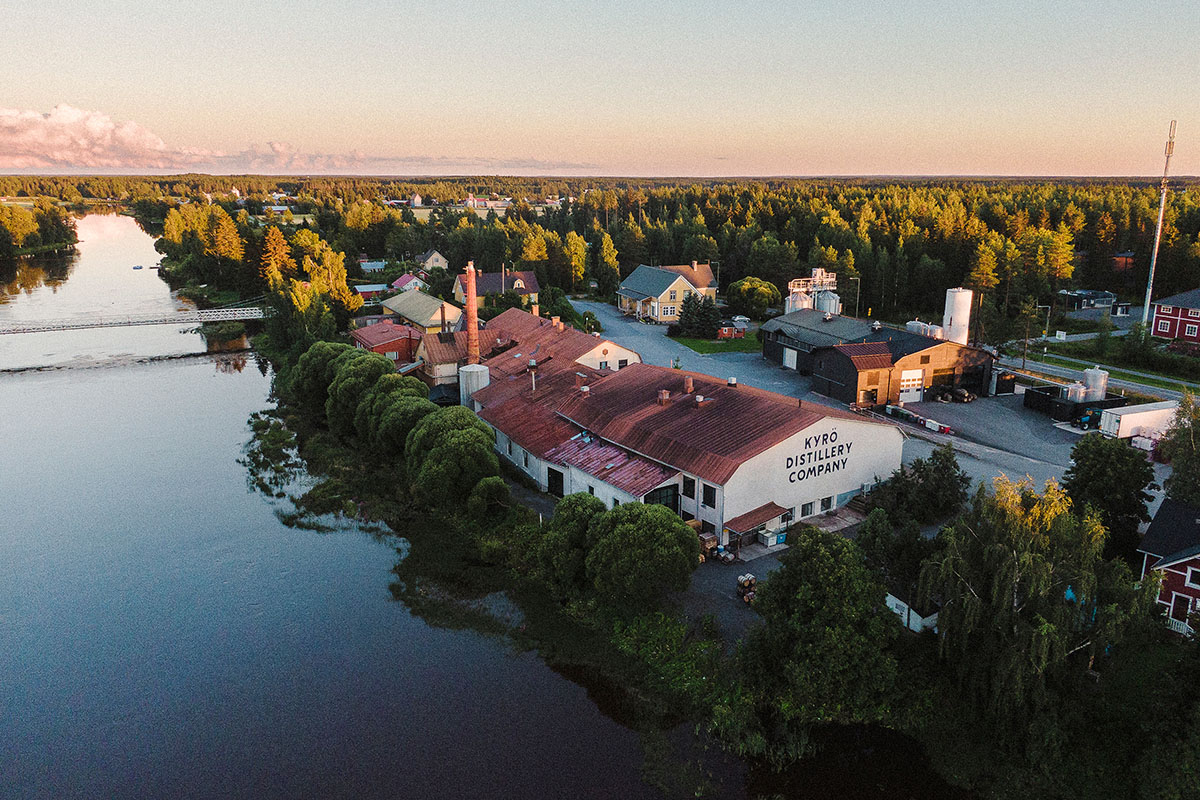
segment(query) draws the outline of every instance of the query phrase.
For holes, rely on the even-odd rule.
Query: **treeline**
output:
[[[39,199],[31,208],[21,205],[0,204],[0,259],[24,253],[33,253],[46,249],[56,249],[72,246],[78,241],[75,221],[67,211],[44,199]]]
[[[199,178],[175,185],[160,181],[162,191],[212,189],[211,199],[237,214],[229,183],[297,192],[299,211],[315,214],[315,228],[340,252],[407,262],[431,247],[444,253],[456,272],[470,259],[487,271],[505,264],[536,271],[543,285],[579,292],[595,282],[603,296],[640,263],[714,262],[723,288],[747,276],[765,279],[784,291],[789,280],[818,266],[840,274],[843,299],[876,316],[897,317],[941,311],[945,288],[963,284],[986,295],[981,316],[993,326],[1016,316],[1022,301],[1053,305],[1057,289],[1069,287],[1108,288],[1134,298],[1145,284],[1157,213],[1156,187],[1131,183],[1066,181],[1062,182],[950,181],[937,182],[781,181],[677,185],[634,181],[503,179],[400,183],[369,179],[229,179],[221,193],[221,179]],[[1191,288],[1200,262],[1200,193],[1191,189],[1170,192],[1155,286],[1162,295]],[[437,206],[425,217],[383,205],[383,199],[423,187],[427,196],[442,203],[459,201],[470,190],[512,192],[514,204],[502,216]],[[545,194],[574,198],[558,205],[538,206]],[[157,198],[144,211],[150,217],[174,201]],[[432,193],[433,185],[450,187],[444,197]]]

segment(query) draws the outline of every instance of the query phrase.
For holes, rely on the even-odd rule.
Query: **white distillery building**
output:
[[[611,373],[578,364],[533,357],[471,395],[472,406],[496,432],[498,453],[554,495],[589,492],[611,506],[629,502],[661,503],[688,520],[699,520],[702,531],[717,534],[722,544],[744,540],[788,526],[793,521],[835,509],[890,476],[900,466],[903,436],[896,425],[699,374],[636,363]]]

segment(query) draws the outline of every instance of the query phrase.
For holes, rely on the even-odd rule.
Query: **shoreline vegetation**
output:
[[[136,201],[139,218],[164,220],[157,248],[171,260],[168,279],[266,298],[273,312],[253,344],[275,366],[274,409],[251,418],[247,482],[277,502],[281,520],[319,532],[343,519],[376,523],[400,537],[391,595],[431,623],[503,636],[569,673],[576,666],[617,694],[624,718],[647,739],[647,778],[669,795],[703,796],[738,764],[722,751],[745,761],[751,786],[799,786],[811,756],[854,730],[913,737],[945,780],[985,797],[1188,797],[1200,772],[1200,661],[1196,643],[1174,640],[1151,614],[1151,581],[1137,589],[1128,563],[1105,552],[1109,533],[1096,512],[1053,483],[1041,488],[1004,480],[972,494],[949,449],[903,468],[885,484],[855,542],[797,524],[778,570],[759,585],[756,625],[737,643],[719,640],[711,621],[683,616],[676,599],[697,566],[696,536],[669,510],[637,503],[606,510],[587,495],[565,497],[547,522],[515,501],[495,455],[491,431],[467,408],[433,406],[419,381],[397,375],[388,359],[349,347],[342,332],[362,301],[348,289],[357,252],[401,264],[434,245],[458,268],[471,256],[487,270],[506,263],[537,271],[542,287],[571,291],[595,281],[599,295],[610,296],[622,274],[653,255],[663,264],[719,258],[730,281],[750,274],[778,285],[815,265],[861,280],[863,307],[926,309],[960,281],[980,287],[986,335],[1001,338],[1033,316],[1026,308],[1072,278],[1072,242],[1098,242],[1088,274],[1103,276],[1111,249],[1140,244],[1153,227],[1152,188],[1111,183],[789,181],[681,186],[638,181],[587,191],[566,181],[494,179],[499,192],[517,186],[580,195],[578,202],[535,207],[517,198],[502,218],[435,208],[426,222],[376,202],[382,181],[236,179],[260,192],[283,188],[312,221],[297,226],[256,219],[227,193],[231,178],[175,177],[184,194],[212,193],[216,202]],[[943,606],[938,634],[908,635],[884,603],[885,586],[899,585]],[[1165,282],[1182,281],[1200,218],[1177,217],[1176,247],[1159,260]],[[488,179],[422,184],[423,194],[446,199]],[[685,723],[698,731],[699,752],[679,752],[667,732]],[[941,522],[936,539],[920,537],[920,525]]]

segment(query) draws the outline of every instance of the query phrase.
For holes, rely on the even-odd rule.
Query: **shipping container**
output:
[[[1124,439],[1138,436],[1157,439],[1170,423],[1179,404],[1175,401],[1163,401],[1159,402],[1128,406],[1121,408],[1102,410],[1100,424],[1100,432],[1105,436]]]

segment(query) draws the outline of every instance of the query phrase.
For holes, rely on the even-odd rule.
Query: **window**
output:
[[[695,518],[691,513],[685,510],[682,510],[680,515],[683,521],[689,521]]]
[[[1168,332],[1170,328],[1170,323],[1166,320],[1160,320],[1158,323],[1158,332]]]
[[[1200,318],[1200,309],[1188,309],[1188,316],[1191,318]]]
[[[607,360],[599,361],[599,370],[607,370],[609,363]]]
[[[685,476],[683,479],[683,485],[682,492],[685,497],[690,498],[695,498],[695,479]]]
[[[795,518],[795,507],[787,509],[780,517],[782,524],[788,524],[792,522]]]
[[[1196,324],[1187,324],[1185,327],[1185,335],[1189,337],[1197,337],[1198,327]]]
[[[615,510],[620,504],[620,500],[619,502],[618,498],[614,497],[612,500],[612,506]]]
[[[715,525],[713,523],[706,521],[702,521],[701,530],[702,533],[715,533],[716,531]]]
[[[628,366],[628,359],[618,359],[618,370],[622,369]]]
[[[594,486],[590,485],[586,488],[588,489],[588,493],[593,496],[595,495],[595,491]]]
[[[677,290],[669,290],[669,301],[676,301],[677,297]]]
[[[1173,306],[1159,306],[1160,312],[1169,314],[1173,312]]]
[[[702,505],[711,508],[715,508],[716,500],[716,488],[707,484],[703,484],[702,497]]]
[[[803,518],[808,517],[812,515],[814,511],[814,502],[809,502],[803,504],[801,508],[801,517]]]
[[[930,356],[924,355],[920,357],[920,364],[925,365],[930,363]]]
[[[829,496],[821,499],[820,503],[821,511],[827,511],[832,509],[833,503],[833,497]]]
[[[1200,569],[1194,568],[1189,568],[1186,578],[1186,584],[1191,587],[1200,588]]]
[[[393,361],[398,360],[399,355],[399,351],[385,352],[385,356]]]
[[[676,316],[676,307],[672,305],[665,305],[661,307],[661,316]]]
[[[512,440],[508,439],[506,443],[507,454],[511,457],[513,449],[512,444]]]
[[[529,468],[529,455],[528,451],[523,451],[523,461],[524,467]]]

